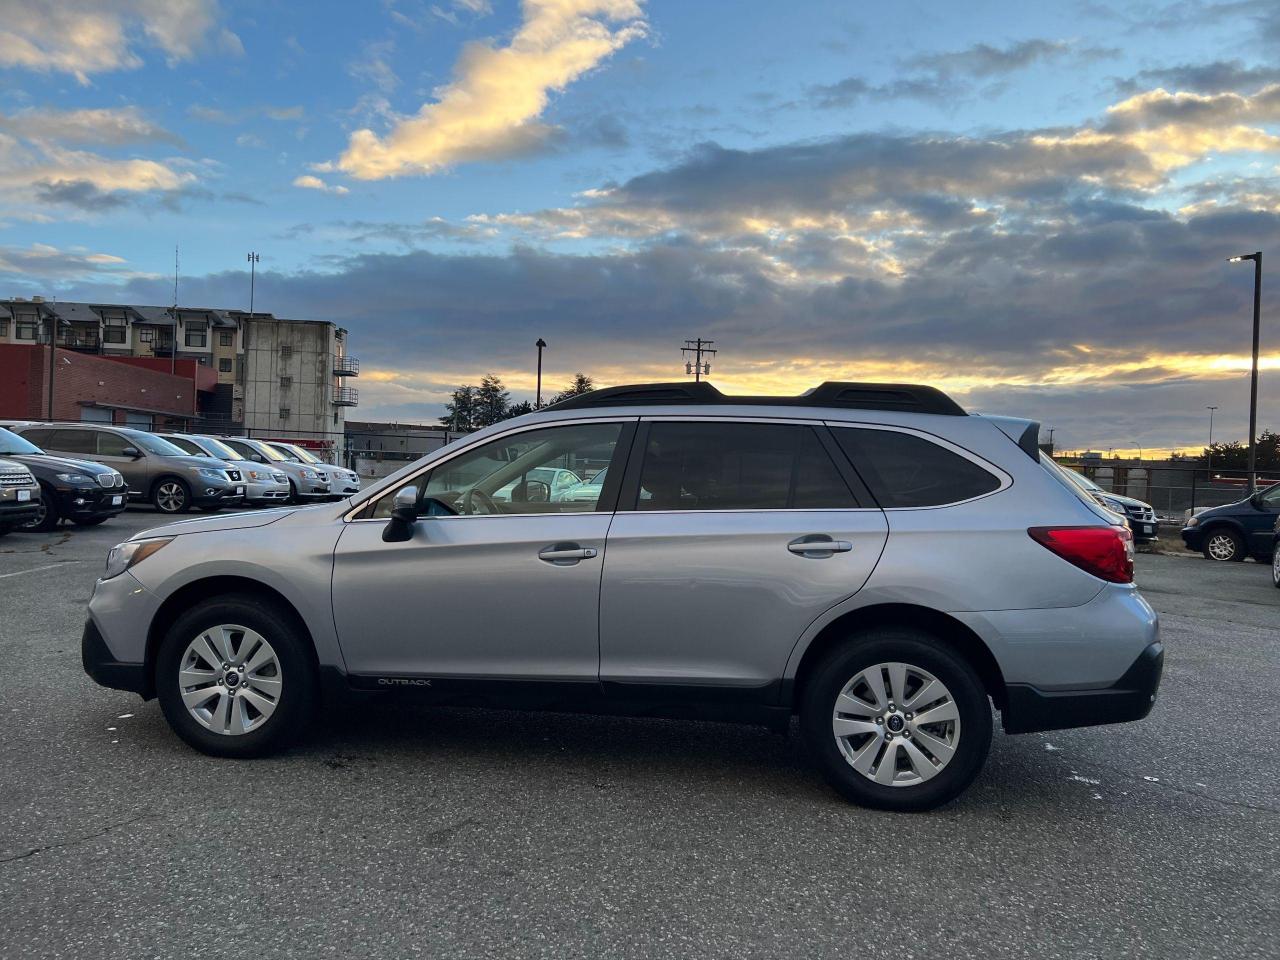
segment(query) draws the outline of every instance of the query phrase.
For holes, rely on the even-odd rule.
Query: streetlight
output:
[[[1205,408],[1210,411],[1209,432],[1209,440],[1207,450],[1207,471],[1209,482],[1212,483],[1212,456],[1213,434],[1214,413],[1218,407],[1214,405],[1209,405]]]
[[[1260,315],[1260,294],[1262,275],[1262,251],[1230,258],[1227,262],[1240,262],[1252,259],[1255,265],[1252,356],[1249,431],[1249,490],[1251,495],[1256,492],[1256,427]]]
[[[537,351],[537,380],[535,408],[539,408],[542,406],[541,391],[542,369],[542,354],[547,345],[543,339],[539,338],[535,344]]]
[[[255,252],[248,252],[247,259],[251,267],[251,283],[250,306],[249,316],[252,317],[254,312],[254,293],[256,274],[256,263],[260,261],[260,256]]]

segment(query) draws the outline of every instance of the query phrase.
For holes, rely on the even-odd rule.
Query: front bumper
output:
[[[245,494],[245,501],[250,504],[283,503],[289,499],[289,487],[287,481],[283,483],[277,483],[273,481],[255,481],[251,480],[246,483]]]
[[[56,506],[60,515],[72,519],[84,519],[113,516],[126,510],[129,498],[127,487],[102,488],[97,486],[60,488],[56,492]]]
[[[1158,521],[1154,518],[1148,519],[1126,516],[1127,523],[1132,533],[1135,542],[1141,543],[1146,542],[1152,542],[1158,540]]]
[[[0,489],[0,526],[9,526],[23,524],[37,516],[39,512],[38,502],[41,496],[41,490],[38,486],[30,487],[23,486]]]
[[[89,618],[83,630],[81,642],[82,665],[86,673],[100,686],[132,692],[144,697],[148,697],[148,685],[144,663],[131,663],[118,661],[113,658],[101,633],[93,620]]]
[[[1192,551],[1199,552],[1203,550],[1204,532],[1200,526],[1193,527],[1184,527],[1181,531],[1181,536],[1186,547]]]
[[[1159,641],[1149,644],[1115,683],[1105,688],[1043,691],[1030,684],[1006,684],[1006,704],[1001,712],[1005,733],[1015,734],[1134,721],[1145,718],[1153,707],[1162,674],[1163,646]]]
[[[204,478],[191,481],[192,503],[197,506],[222,505],[228,505],[239,502],[245,499],[246,484],[242,481],[223,485],[215,481],[210,481]]]

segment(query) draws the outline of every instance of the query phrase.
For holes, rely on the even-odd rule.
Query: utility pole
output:
[[[686,374],[692,373],[695,377],[695,382],[700,382],[702,376],[711,373],[711,362],[703,362],[703,356],[714,356],[718,351],[712,348],[714,341],[698,338],[694,340],[686,340],[681,352],[686,358]],[[691,362],[687,358],[690,353],[694,358]]]
[[[47,393],[47,416],[49,421],[54,421],[54,383],[56,367],[56,348],[57,318],[56,313],[53,309],[49,309],[48,316],[49,338],[49,359]]]
[[[170,347],[171,359],[171,375],[176,375],[176,344],[178,329],[178,295],[179,273],[179,247],[175,243],[175,258],[173,304],[172,315],[173,323]]]
[[[254,296],[256,273],[256,264],[260,259],[259,255],[255,252],[248,252],[247,259],[251,268],[250,307],[249,313],[252,318],[254,311]]]
[[[542,405],[542,357],[543,351],[547,346],[546,342],[540,337],[535,344],[537,351],[537,381],[535,409],[540,409]]]
[[[1214,413],[1218,407],[1214,405],[1210,405],[1205,408],[1210,411],[1209,432],[1209,440],[1207,450],[1207,470],[1209,482],[1212,483],[1212,457],[1213,435]]]
[[[1253,261],[1255,266],[1253,315],[1252,359],[1249,419],[1249,491],[1251,495],[1257,492],[1256,475],[1256,425],[1260,323],[1260,293],[1262,278],[1262,251],[1230,258],[1229,262]]]

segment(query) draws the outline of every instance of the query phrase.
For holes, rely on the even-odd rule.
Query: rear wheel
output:
[[[190,610],[171,627],[161,644],[156,667],[156,692],[164,713],[173,730],[192,747],[210,755],[225,757],[258,757],[290,745],[304,730],[317,704],[316,673],[307,642],[295,625],[274,606],[251,596],[232,595],[203,602]]]
[[[167,514],[178,514],[187,510],[191,499],[189,490],[185,482],[176,478],[165,478],[156,484],[152,497],[153,504],[159,512]]]
[[[19,529],[38,532],[50,532],[55,528],[61,518],[51,489],[42,485],[42,495],[38,503],[38,514],[30,521],[22,525]]]
[[[883,628],[857,636],[825,655],[807,681],[801,702],[801,726],[808,745],[827,781],[850,801],[866,806],[899,811],[920,811],[938,807],[962,793],[980,772],[990,747],[992,726],[990,706],[982,683],[972,666],[928,634],[910,629]]]
[[[1209,531],[1204,542],[1203,553],[1206,558],[1214,561],[1223,562],[1240,561],[1244,559],[1244,545],[1238,534],[1228,528],[1217,528]]]

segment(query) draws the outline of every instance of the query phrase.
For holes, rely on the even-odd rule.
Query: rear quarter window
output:
[[[834,427],[831,431],[838,443],[878,502],[884,509],[941,506],[970,500],[993,492],[1001,486],[1001,479],[973,461],[932,441],[916,435],[892,430]]]

